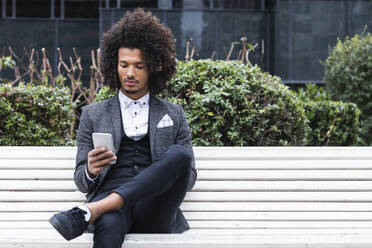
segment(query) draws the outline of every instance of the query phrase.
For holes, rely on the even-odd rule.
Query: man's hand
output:
[[[113,153],[112,151],[108,151],[105,147],[100,147],[90,151],[88,154],[88,173],[94,177],[98,175],[102,170],[110,166],[109,162],[117,160],[117,158]]]

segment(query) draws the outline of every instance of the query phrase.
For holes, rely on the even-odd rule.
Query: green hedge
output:
[[[338,101],[332,101],[327,91],[312,84],[308,84],[306,90],[300,89],[299,92],[299,97],[304,103],[304,107],[307,118],[308,118],[311,131],[308,135],[308,145],[314,146],[347,145],[358,145],[360,142],[360,134],[359,119],[360,111],[356,104],[352,103],[346,103]]]
[[[260,146],[279,145],[303,145],[305,141],[306,119],[301,103],[294,93],[281,83],[279,78],[262,72],[258,67],[251,67],[236,61],[221,61],[200,60],[188,62],[179,61],[177,73],[170,82],[167,91],[160,96],[174,103],[181,104],[184,108],[193,137],[193,144],[197,146],[245,146],[256,145]],[[116,93],[104,88],[97,94],[97,99],[103,100]]]
[[[8,57],[3,56],[1,57],[0,58],[0,71],[4,70],[2,69],[13,68],[15,63],[14,61],[13,61],[11,56],[6,56]]]
[[[193,136],[194,146],[207,146],[294,145],[356,145],[359,141],[359,134],[358,117],[360,112],[355,104],[332,101],[326,91],[313,85],[309,85],[306,90],[300,90],[298,95],[280,83],[280,79],[263,72],[257,67],[251,67],[236,61],[219,61],[202,60],[187,62],[179,62],[177,73],[169,84],[168,90],[160,96],[179,104],[183,105]],[[71,123],[73,119],[73,110],[70,103],[70,89],[63,87],[54,88],[47,86],[27,86],[21,84],[15,88],[8,84],[2,84],[0,88],[0,145],[71,145],[75,143],[69,135]],[[95,100],[100,101],[118,93],[103,87],[99,92]]]
[[[116,90],[112,90],[108,87],[104,86],[105,87],[100,88],[98,92],[95,97],[94,102],[100,102],[113,96],[117,94],[119,92]]]
[[[10,84],[0,84],[0,145],[31,145],[35,146],[42,145],[71,145],[74,143],[69,135],[71,123],[73,119],[73,111],[70,102],[70,90],[65,87],[58,87],[54,88],[47,86],[26,86],[23,84],[13,88]]]
[[[306,117],[300,101],[288,88],[281,83],[280,78],[264,73],[256,66],[252,67],[236,61],[221,61],[200,60],[188,62],[179,62],[178,71],[171,81],[168,90],[164,96],[172,102],[181,104],[184,108],[192,132],[194,144],[198,146],[262,146],[285,145],[301,145],[305,143]]]
[[[357,35],[350,39],[347,37],[344,42],[338,40],[337,44],[330,52],[329,56],[324,63],[325,69],[325,74],[324,79],[330,92],[332,99],[356,103],[361,110],[361,117],[362,133],[365,145],[372,145],[372,35],[369,33],[364,33],[361,35]]]

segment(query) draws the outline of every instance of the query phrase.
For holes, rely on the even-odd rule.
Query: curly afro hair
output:
[[[124,16],[105,33],[103,34],[102,45],[102,66],[101,70],[104,78],[104,84],[109,85],[111,89],[120,89],[121,85],[119,80],[117,68],[118,60],[118,51],[120,47],[141,49],[144,55],[144,59],[148,66],[150,74],[149,77],[149,89],[151,93],[155,94],[159,93],[167,87],[167,83],[172,77],[176,71],[175,44],[175,40],[169,28],[160,23],[159,19],[152,15],[150,11],[145,12],[142,8],[138,8],[132,12],[128,11]]]

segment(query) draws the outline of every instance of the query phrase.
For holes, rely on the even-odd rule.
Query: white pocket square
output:
[[[168,114],[167,114],[165,115],[164,115],[162,119],[161,119],[157,125],[157,128],[162,128],[170,126],[173,126],[173,122],[171,118],[170,118]]]

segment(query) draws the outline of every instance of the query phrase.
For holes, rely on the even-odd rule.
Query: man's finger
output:
[[[104,160],[102,159],[108,158],[114,156],[114,155],[112,151],[105,151],[107,152],[103,152],[99,154],[98,155],[93,157],[93,156],[89,158],[89,162],[91,163],[95,163],[97,161]]]
[[[112,157],[100,160],[96,162],[92,163],[91,164],[92,167],[94,168],[103,167],[101,166],[106,166],[109,162],[114,161],[118,158],[116,156],[112,156]],[[109,166],[111,165],[110,163]]]
[[[92,150],[88,153],[88,157],[92,157],[96,156],[101,153],[106,151],[107,150],[106,147],[99,147],[97,148],[96,148]]]

